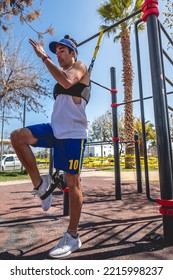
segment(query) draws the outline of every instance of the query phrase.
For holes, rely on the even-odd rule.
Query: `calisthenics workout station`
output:
[[[159,14],[158,5],[158,0],[146,0],[143,4],[140,10],[139,10],[125,18],[108,27],[82,42],[78,44],[78,48],[98,36],[98,40],[91,63],[88,70],[91,76],[92,70],[103,34],[111,29],[116,27],[131,18],[140,13],[142,13],[142,18],[136,22],[135,27],[136,50],[138,74],[139,96],[140,98],[128,102],[140,102],[141,119],[142,127],[142,137],[144,153],[144,165],[145,175],[146,193],[147,199],[160,205],[160,212],[163,218],[163,236],[165,244],[169,245],[173,245],[173,164],[168,110],[173,108],[168,104],[167,95],[173,93],[173,92],[168,92],[166,88],[167,83],[173,87],[173,84],[166,75],[164,67],[164,58],[167,59],[170,64],[173,65],[173,60],[162,47],[162,34],[164,34],[171,45],[173,47],[173,42],[161,23],[158,18]],[[156,134],[158,158],[160,189],[160,198],[152,198],[150,194],[148,163],[146,141],[145,120],[144,99],[153,99],[154,113]],[[119,151],[119,147],[121,140],[118,134],[118,107],[125,104],[125,102],[117,104],[117,92],[116,85],[115,68],[111,67],[110,71],[111,79],[111,89],[101,85],[91,80],[95,84],[104,88],[111,92],[112,104],[113,136],[114,156],[116,160],[114,161],[115,179],[115,200],[121,199],[121,181]],[[138,24],[141,22],[146,23],[148,39],[148,45],[150,62],[152,89],[152,96],[143,97],[142,69],[141,65],[138,29]],[[68,215],[68,189],[67,186],[64,190],[64,215]],[[137,179],[139,186],[138,190],[142,193],[141,180],[141,175],[140,162],[137,171]],[[53,165],[51,159],[49,171],[52,176]],[[139,146],[138,138],[133,141]]]

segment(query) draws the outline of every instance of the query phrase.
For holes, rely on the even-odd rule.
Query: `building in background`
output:
[[[104,157],[113,156],[114,154],[113,146],[112,143],[109,143],[100,142],[96,143],[87,143],[84,154],[84,157]]]

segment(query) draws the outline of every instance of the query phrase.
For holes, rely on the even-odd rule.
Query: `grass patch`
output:
[[[97,171],[114,171],[114,167],[101,167],[99,168],[94,169]],[[120,167],[120,171],[123,172],[130,172],[136,170],[134,169],[125,169],[124,167]]]
[[[0,172],[0,182],[9,181],[20,180],[25,179],[29,179],[29,177],[26,173],[25,175],[25,172],[17,171],[2,171],[4,172]]]
[[[6,171],[0,172],[0,182],[8,181],[21,180],[28,179],[30,178],[29,175],[25,174],[27,172],[23,171],[22,172],[19,170],[17,171]],[[98,167],[94,167],[96,168],[91,167],[93,170],[98,171],[107,171],[114,172],[114,167],[112,166],[102,166]],[[120,172],[133,172],[137,170],[135,169],[126,169],[122,166],[120,166]],[[154,167],[149,167],[149,171],[155,171],[159,169]],[[87,170],[88,167],[84,167],[83,170]],[[142,171],[144,171],[144,169],[142,166]]]
[[[94,169],[97,171],[114,171],[114,167],[110,167],[112,166],[108,167],[98,167]],[[127,169],[121,166],[120,167],[120,171],[123,172],[127,172],[136,171],[136,168],[129,169],[129,168]],[[158,169],[159,168],[153,167],[148,167],[148,171],[157,171]],[[142,166],[141,171],[144,171],[144,169]]]

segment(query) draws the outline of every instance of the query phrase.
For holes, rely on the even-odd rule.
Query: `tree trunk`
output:
[[[121,39],[121,43],[123,60],[123,73],[122,78],[124,89],[124,101],[127,102],[131,100],[132,100],[133,93],[132,95],[133,74],[133,69],[131,61],[131,56],[130,37],[130,33],[128,29],[129,28],[125,28],[122,33]],[[125,141],[127,142],[125,150],[125,168],[133,168],[134,166],[134,141],[133,114],[133,103],[127,103],[129,104],[125,104],[124,110],[125,114],[125,128],[124,126],[125,132]]]

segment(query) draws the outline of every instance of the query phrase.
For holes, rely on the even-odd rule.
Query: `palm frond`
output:
[[[145,29],[145,25],[146,24],[142,23],[138,25],[138,29],[139,31],[143,31]]]
[[[114,44],[115,43],[119,41],[121,37],[121,33],[120,31],[119,35],[115,36],[113,40]]]
[[[142,0],[136,0],[134,8],[134,11],[140,10],[144,1]]]
[[[106,32],[106,33],[108,36],[109,38],[111,34],[116,34],[118,30],[119,29],[115,27],[111,29]],[[101,31],[103,29],[104,30],[110,26],[105,25],[101,25],[100,28]]]
[[[124,5],[124,8],[128,9],[131,5],[132,7],[133,1],[134,0],[123,0],[122,2],[121,0],[123,7]]]

